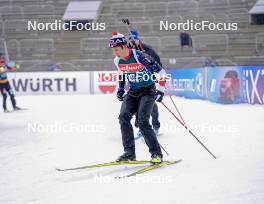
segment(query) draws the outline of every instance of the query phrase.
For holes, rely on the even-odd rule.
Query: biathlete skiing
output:
[[[163,158],[160,146],[154,131],[149,122],[150,116],[152,112],[155,101],[161,102],[163,98],[165,86],[159,85],[156,90],[155,82],[156,78],[165,79],[165,71],[158,62],[148,55],[138,50],[128,48],[128,44],[124,35],[120,33],[114,32],[109,42],[109,46],[112,50],[115,56],[114,62],[119,71],[119,87],[117,93],[117,98],[121,101],[123,101],[119,116],[119,121],[121,129],[122,139],[124,149],[124,153],[116,161],[123,161],[136,160],[134,135],[131,120],[133,115],[137,114],[137,120],[140,131],[142,131],[145,141],[149,149],[151,156],[151,163],[161,163]],[[128,80],[129,89],[125,96],[125,80]],[[161,75],[156,77],[155,74]],[[160,83],[164,85],[166,83]]]

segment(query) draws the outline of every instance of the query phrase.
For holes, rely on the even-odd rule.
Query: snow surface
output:
[[[78,95],[76,96],[23,96],[17,97],[18,102],[21,107],[26,107],[30,110],[8,113],[0,113],[0,204],[26,204],[30,203],[45,204],[79,204],[83,203],[102,204],[161,204],[260,204],[264,202],[264,129],[263,122],[264,110],[263,106],[241,105],[223,105],[197,100],[188,100],[181,98],[174,98],[186,122],[197,135],[217,157],[216,161],[188,134],[160,103],[159,108],[163,134],[159,138],[160,142],[171,155],[165,156],[165,160],[184,159],[181,163],[143,174],[134,178],[118,180],[113,177],[139,169],[135,166],[123,166],[67,172],[57,172],[55,168],[72,167],[114,160],[122,153],[121,136],[117,119],[120,107],[120,102],[116,100],[114,95]],[[149,159],[150,155],[143,140],[138,140],[136,143],[137,159]],[[66,129],[76,125],[86,126],[86,131]],[[63,130],[50,129],[52,125],[56,128],[67,128]],[[38,125],[39,129],[34,132],[33,125]],[[170,100],[166,96],[165,103],[170,105]]]

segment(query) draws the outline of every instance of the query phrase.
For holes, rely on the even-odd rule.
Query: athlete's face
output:
[[[125,58],[128,54],[129,51],[127,47],[123,46],[120,46],[112,48],[112,50],[114,54],[115,55],[120,58]]]

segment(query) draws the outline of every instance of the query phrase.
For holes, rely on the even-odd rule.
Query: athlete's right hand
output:
[[[117,98],[119,101],[123,101],[125,92],[124,89],[120,88],[119,88],[117,92]]]

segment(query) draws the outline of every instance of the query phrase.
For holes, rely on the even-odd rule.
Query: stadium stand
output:
[[[159,0],[153,0],[150,2],[147,0],[133,0],[129,1],[119,0],[103,0],[95,22],[106,22],[106,31],[27,31],[27,20],[37,20],[43,22],[52,22],[56,19],[61,19],[70,0],[4,0],[0,2],[0,37],[7,40],[8,47],[10,56],[21,63],[21,71],[41,71],[39,69],[48,70],[44,67],[50,63],[59,64],[63,70],[114,70],[111,50],[107,49],[108,41],[112,31],[117,31],[127,33],[127,29],[121,21],[122,18],[129,18],[131,22],[139,31],[144,42],[153,46],[156,51],[160,54],[165,67],[177,67],[202,66],[204,61],[208,58],[215,59],[219,64],[228,65],[232,65],[237,64],[242,65],[263,64],[264,52],[264,29],[263,25],[251,25],[248,12],[255,4],[257,0]],[[192,30],[188,32],[193,39],[193,47],[181,48],[179,36],[181,31],[160,31],[159,20],[177,23],[178,22],[184,22],[188,19],[192,19],[195,22],[206,20],[212,22],[237,22],[239,29],[236,31],[209,31],[211,30],[198,31]],[[176,60],[176,64],[172,64],[174,57]]]
[[[263,57],[264,53],[264,33],[257,33],[256,36],[256,49],[257,55],[262,55]]]

